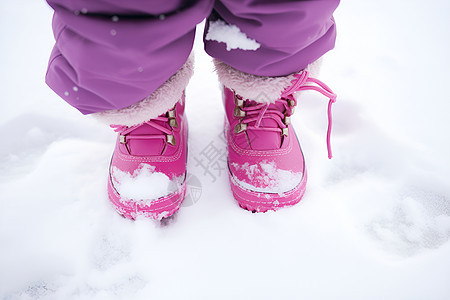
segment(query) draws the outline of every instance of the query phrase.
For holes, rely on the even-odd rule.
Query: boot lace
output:
[[[139,124],[133,126],[119,125],[113,124],[109,126],[114,129],[114,131],[119,133],[119,141],[123,144],[127,144],[129,140],[134,139],[144,140],[147,139],[163,139],[167,144],[176,145],[173,129],[174,127],[178,127],[175,116],[175,110],[173,109],[167,112],[165,116],[159,116],[155,118]],[[158,130],[163,134],[156,134],[134,135],[130,135],[128,134],[145,124],[149,125]],[[170,129],[159,124],[156,121],[169,124]]]
[[[284,107],[284,114],[271,103],[259,103],[255,105],[244,106],[245,102],[241,96],[235,94],[236,107],[234,112],[235,116],[242,118],[235,128],[236,133],[249,129],[256,130],[260,130],[278,132],[284,136],[288,136],[288,126],[290,123],[290,117],[294,112],[297,102],[293,94],[299,91],[312,90],[316,91],[329,98],[327,114],[328,114],[328,124],[326,141],[327,143],[328,158],[332,158],[331,142],[332,116],[332,105],[336,100],[337,96],[326,84],[319,80],[311,77],[308,71],[304,71],[294,75],[295,79],[291,81],[291,86],[281,93],[281,97],[274,102],[281,103]],[[278,125],[278,127],[262,127],[260,122],[264,119],[273,119]]]

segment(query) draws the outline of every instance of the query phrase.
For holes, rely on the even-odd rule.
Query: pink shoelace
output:
[[[124,125],[110,125],[110,127],[114,129],[114,131],[120,133],[120,142],[126,144],[128,139],[163,139],[168,143],[174,145],[175,141],[172,128],[171,130],[153,121],[169,122],[171,118],[167,117],[160,116],[140,124],[128,127]],[[136,135],[127,135],[139,127],[145,124],[149,125],[161,131],[164,134],[158,134]]]
[[[249,126],[246,127],[255,130],[276,131],[284,133],[290,121],[290,117],[293,113],[297,102],[293,94],[298,91],[313,90],[319,92],[328,98],[329,98],[327,114],[328,114],[328,124],[326,141],[327,143],[328,158],[331,159],[332,157],[331,143],[332,115],[331,111],[332,105],[336,100],[337,95],[324,83],[317,79],[310,77],[307,70],[293,76],[297,79],[292,80],[292,85],[284,91],[282,93],[280,98],[274,102],[281,102],[285,109],[285,114],[276,109],[270,108],[271,103],[261,103],[250,106],[243,106],[239,108],[245,113],[245,117],[240,122]],[[275,128],[269,127],[259,127],[263,118],[270,118],[277,122],[279,127]],[[256,122],[253,126],[248,124],[252,122]]]

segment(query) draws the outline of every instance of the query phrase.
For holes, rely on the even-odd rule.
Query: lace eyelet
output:
[[[178,127],[178,124],[176,120],[176,113],[174,109],[170,110],[169,110],[166,115],[169,120],[169,124],[172,128],[177,127]]]
[[[171,135],[166,135],[166,139],[167,143],[171,144],[172,145],[176,145],[176,141],[174,135],[170,134]]]
[[[171,119],[169,119],[169,125],[173,128],[179,127],[178,126],[178,124],[175,118]]]
[[[246,112],[241,110],[240,107],[236,106],[234,112],[234,116],[237,117],[244,117],[246,116]]]
[[[244,101],[242,97],[243,96],[238,95],[233,89],[234,101],[235,99],[235,105],[238,107],[243,107],[244,103]]]
[[[247,124],[245,123],[240,123],[236,124],[236,125],[234,130],[236,134],[246,130],[247,128]]]
[[[171,118],[175,118],[175,111],[174,110],[171,110],[167,111],[167,117],[171,119]]]

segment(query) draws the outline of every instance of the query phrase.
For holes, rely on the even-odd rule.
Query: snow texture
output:
[[[176,182],[182,182],[178,180],[172,181],[166,174],[159,172],[155,172],[155,167],[148,164],[142,164],[131,174],[121,170],[116,167],[112,167],[112,178],[114,187],[121,196],[124,201],[131,199],[135,201],[144,200],[154,200],[167,195],[177,192],[180,187]]]
[[[217,42],[226,44],[227,51],[230,51],[234,49],[249,50],[253,51],[259,49],[261,45],[255,40],[250,38],[244,33],[235,25],[227,24],[223,20],[219,19],[218,20],[209,22],[209,28],[205,38],[207,40],[217,41]]]
[[[2,104],[0,162],[0,299],[84,300],[155,299],[281,299],[450,300],[449,280],[450,276],[450,158],[448,82],[450,68],[448,35],[450,2],[442,0],[404,2],[399,0],[342,1],[335,15],[339,30],[336,49],[325,56],[320,78],[339,95],[333,108],[332,161],[327,158],[325,140],[327,122],[326,103],[320,94],[305,92],[292,119],[305,156],[308,178],[305,196],[298,205],[275,212],[255,214],[241,209],[233,198],[228,182],[223,127],[221,95],[210,59],[202,50],[201,23],[196,40],[196,72],[187,89],[187,115],[189,122],[189,148],[188,171],[199,180],[194,188],[202,194],[172,217],[161,222],[139,218],[134,222],[117,215],[107,199],[108,168],[116,137],[110,128],[80,114],[55,95],[44,83],[45,71],[54,40],[51,30],[52,12],[43,1],[24,0],[20,1],[0,1],[0,98]],[[111,19],[111,30],[117,24]]]
[[[260,162],[262,163],[250,165],[249,163],[245,163],[242,165],[235,163],[232,165],[238,170],[244,170],[247,177],[245,180],[240,180],[235,176],[233,176],[234,181],[238,183],[242,187],[248,190],[259,192],[282,194],[293,189],[300,184],[302,177],[302,172],[293,172],[277,168],[274,162]],[[248,182],[260,183],[258,187]]]

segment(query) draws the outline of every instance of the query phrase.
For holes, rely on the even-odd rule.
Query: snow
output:
[[[219,20],[209,22],[209,29],[206,35],[206,40],[211,40],[226,44],[227,52],[233,49],[252,50],[257,50],[261,45],[253,39],[249,38],[245,33],[241,32],[239,28],[235,25],[227,24],[223,20],[217,19]]]
[[[326,55],[320,78],[339,94],[333,109],[332,160],[327,159],[325,142],[326,106],[319,94],[305,92],[292,119],[306,159],[308,178],[306,194],[298,206],[257,215],[241,209],[231,196],[224,159],[208,161],[201,151],[211,143],[218,149],[224,150],[221,95],[210,59],[202,50],[200,27],[195,45],[197,71],[187,91],[187,114],[189,122],[189,172],[202,183],[200,198],[181,208],[175,216],[160,223],[140,218],[134,222],[118,216],[107,200],[107,173],[116,135],[109,128],[79,114],[45,86],[43,78],[53,42],[51,30],[51,11],[43,1],[0,1],[3,14],[0,20],[0,97],[2,104],[0,159],[0,285],[0,299],[320,299],[343,299],[442,300],[450,298],[450,231],[450,143],[447,131],[450,126],[447,81],[450,76],[448,53],[449,1],[415,1],[343,1],[336,14],[339,34],[336,49]],[[194,158],[202,159],[205,169]]]
[[[155,172],[155,167],[148,164],[142,164],[131,174],[116,167],[112,167],[112,179],[114,187],[124,200],[128,200],[132,199],[136,201],[143,200],[153,200],[176,192],[181,188],[180,184],[184,181],[176,179],[174,182],[165,174],[161,172]]]
[[[247,177],[243,180],[239,180],[235,175],[232,179],[242,187],[248,190],[259,192],[282,194],[283,193],[292,190],[300,184],[302,177],[302,172],[294,172],[277,168],[274,162],[263,161],[257,164],[250,165],[248,162],[241,165],[233,162],[233,166],[238,170],[244,170]],[[260,183],[260,186],[255,186],[252,182]]]

